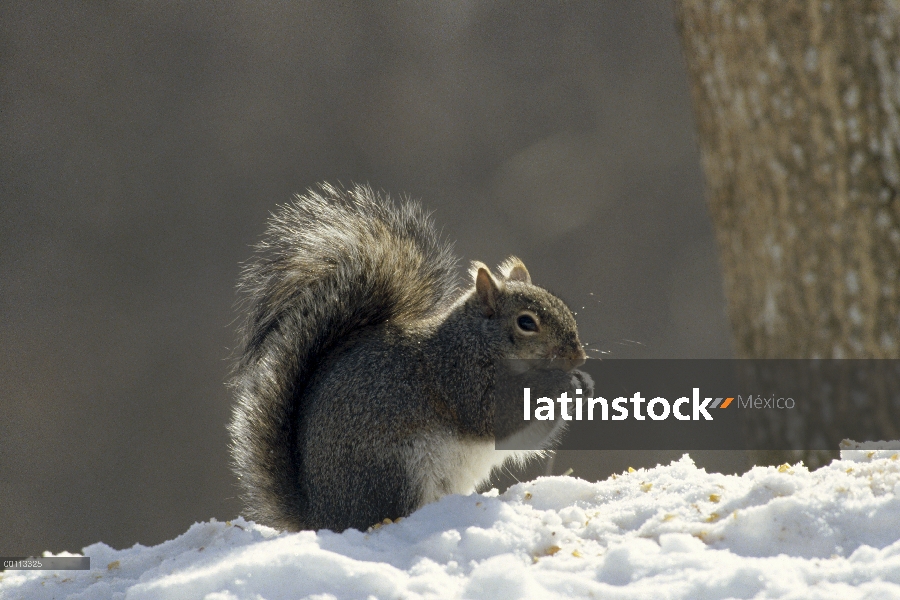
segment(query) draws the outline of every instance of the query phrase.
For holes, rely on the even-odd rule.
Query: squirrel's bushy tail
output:
[[[242,348],[232,383],[237,400],[230,427],[233,467],[240,480],[247,516],[268,525],[288,529],[302,529],[305,500],[299,486],[301,452],[297,448],[297,418],[307,380],[317,361],[329,351],[335,342],[357,329],[385,322],[415,322],[448,306],[456,296],[456,261],[450,245],[442,241],[420,206],[407,201],[396,207],[366,186],[344,190],[325,184],[282,207],[273,215],[255,256],[245,267],[240,284],[249,314],[243,330]]]

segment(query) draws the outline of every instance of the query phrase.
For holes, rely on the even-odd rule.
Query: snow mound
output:
[[[631,471],[594,484],[572,477],[543,478],[515,486],[505,493],[446,497],[401,521],[368,531],[284,533],[243,521],[197,523],[178,538],[153,547],[136,546],[119,552],[99,542],[83,549],[91,559],[91,571],[7,571],[0,580],[0,598],[157,599],[205,598],[209,600],[304,598],[556,598],[589,597],[625,599],[800,598],[900,598],[900,462],[897,450],[844,450],[853,455],[810,473],[804,466],[756,467],[742,476],[714,475],[696,467],[688,455],[670,465]]]

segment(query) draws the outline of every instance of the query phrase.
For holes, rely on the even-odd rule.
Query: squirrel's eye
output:
[[[516,322],[517,326],[523,331],[528,332],[538,332],[538,325],[535,319],[531,316],[527,314],[523,314],[518,316]]]

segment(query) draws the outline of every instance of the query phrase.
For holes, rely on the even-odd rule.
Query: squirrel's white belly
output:
[[[436,432],[431,432],[417,438],[406,457],[407,467],[412,479],[418,482],[421,493],[421,504],[431,503],[448,494],[471,494],[478,485],[488,479],[493,469],[510,459],[522,464],[532,457],[543,455],[542,451],[496,450],[494,441],[463,440],[451,434]]]

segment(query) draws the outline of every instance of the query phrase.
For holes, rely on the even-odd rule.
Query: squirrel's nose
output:
[[[568,368],[566,370],[571,370],[585,364],[587,356],[580,344],[576,342],[569,350],[569,351],[562,354],[565,356]]]
[[[579,347],[579,355],[572,359],[571,361],[573,368],[578,367],[582,365],[586,362],[586,355],[583,350]]]

